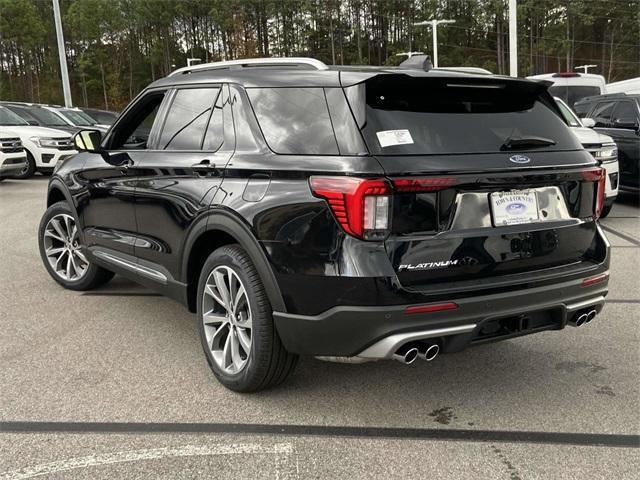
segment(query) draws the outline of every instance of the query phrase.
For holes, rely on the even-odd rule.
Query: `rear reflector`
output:
[[[604,273],[595,276],[589,277],[583,280],[581,286],[585,287],[604,282],[608,279],[609,275],[608,273]]]
[[[429,177],[425,178],[401,178],[393,180],[393,184],[397,192],[401,193],[414,192],[432,192],[446,189],[456,184],[456,179],[449,177]]]
[[[454,310],[458,308],[457,304],[453,302],[446,302],[448,303],[430,304],[422,305],[406,307],[404,311],[405,315],[425,313],[430,313],[437,312],[441,311]]]

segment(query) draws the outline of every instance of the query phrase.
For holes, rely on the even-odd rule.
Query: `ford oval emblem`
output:
[[[509,157],[509,160],[514,163],[521,164],[525,164],[530,162],[531,160],[528,156],[522,155],[513,155]]]
[[[518,202],[513,202],[515,203],[510,203],[506,208],[506,210],[509,214],[514,215],[518,215],[523,213],[527,208],[525,204]]]

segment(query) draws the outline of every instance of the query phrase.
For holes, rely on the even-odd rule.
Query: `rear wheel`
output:
[[[297,362],[297,356],[286,351],[274,326],[270,304],[259,276],[250,258],[242,248],[236,245],[220,247],[210,255],[203,266],[198,285],[198,323],[202,345],[209,364],[218,380],[227,388],[241,392],[247,392],[265,389],[283,382],[293,371]]]
[[[47,209],[40,223],[39,230],[39,247],[42,260],[48,272],[54,280],[66,288],[73,290],[90,290],[107,282],[113,277],[113,273],[90,262],[86,257],[83,251],[79,230],[72,213],[66,202],[58,202]]]
[[[25,166],[19,173],[15,175],[15,178],[21,179],[25,179],[30,178],[34,174],[36,170],[36,166],[35,159],[32,154],[28,151],[26,151],[27,162]]]

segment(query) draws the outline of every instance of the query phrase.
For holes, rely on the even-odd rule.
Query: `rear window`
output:
[[[600,87],[596,86],[561,85],[552,85],[548,90],[551,95],[559,97],[572,108],[576,102],[586,97],[600,95],[601,93]]]
[[[274,152],[282,154],[301,154],[338,155],[338,148],[333,129],[323,88],[252,88],[246,90],[266,141],[269,146]]]
[[[528,149],[555,150],[567,150],[580,149],[580,145],[559,116],[539,99],[540,87],[534,84],[528,85],[516,82],[476,81],[472,79],[440,78],[428,79],[393,76],[379,76],[350,89],[366,89],[364,96],[366,104],[364,118],[360,120],[363,135],[371,152],[378,155],[414,155],[439,154],[490,153],[504,151],[504,146],[509,140],[531,138],[550,140],[549,145],[538,145]],[[359,96],[346,93],[350,101]],[[358,108],[351,108],[356,113]]]

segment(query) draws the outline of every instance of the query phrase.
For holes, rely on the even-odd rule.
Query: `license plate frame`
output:
[[[518,225],[522,225],[532,223],[540,222],[540,212],[538,200],[536,192],[531,190],[513,190],[509,191],[492,192],[489,196],[489,200],[491,209],[492,222],[495,227]]]

